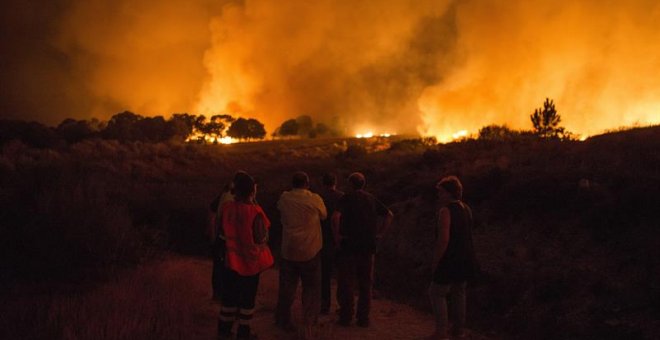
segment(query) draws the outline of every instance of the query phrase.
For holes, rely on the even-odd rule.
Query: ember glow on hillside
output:
[[[548,97],[553,99],[566,129],[583,136],[622,126],[660,124],[660,63],[657,56],[660,52],[660,3],[650,0],[615,1],[425,0],[414,2],[399,0],[374,2],[321,0],[312,2],[301,0],[278,2],[264,0],[230,1],[153,1],[58,0],[40,4],[11,0],[2,3],[2,51],[0,67],[4,85],[0,90],[0,115],[55,124],[68,117],[105,119],[126,109],[143,115],[169,115],[176,112],[211,115],[224,113],[261,120],[270,133],[285,120],[306,115],[348,135],[356,135],[355,127],[368,124],[374,131],[396,131],[401,134],[416,133],[443,141],[456,139],[455,134],[471,135],[487,124],[505,124],[514,129],[530,129],[529,115]]]
[[[396,134],[386,133],[375,134],[371,131],[370,131],[363,133],[359,133],[354,136],[357,138],[370,138],[375,137],[388,138]]]
[[[233,144],[239,142],[239,140],[233,138],[228,136],[222,136],[211,134],[207,134],[197,131],[195,131],[184,140],[188,143],[193,143],[197,142],[215,144]]]

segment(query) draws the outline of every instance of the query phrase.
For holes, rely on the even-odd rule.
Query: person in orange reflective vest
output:
[[[272,266],[274,261],[270,250],[267,244],[270,222],[263,210],[255,201],[256,191],[256,183],[252,177],[245,173],[234,178],[234,188],[235,200],[224,204],[222,210],[222,228],[226,241],[226,250],[225,265],[228,269],[222,293],[222,303],[218,325],[218,338],[227,340],[233,336],[231,332],[234,322],[238,319],[237,339],[253,339],[257,337],[251,332],[250,323],[254,312],[255,302],[260,273]]]

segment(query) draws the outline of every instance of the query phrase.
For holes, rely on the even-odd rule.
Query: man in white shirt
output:
[[[277,326],[289,331],[296,330],[291,321],[291,308],[299,278],[302,283],[302,289],[303,317],[306,327],[314,325],[317,321],[320,310],[321,296],[321,262],[320,251],[322,247],[322,234],[320,221],[327,218],[326,208],[321,197],[309,190],[309,178],[305,172],[297,172],[293,175],[292,184],[292,190],[283,192],[277,204],[281,214],[282,230],[282,239],[278,302],[276,312],[276,322]]]

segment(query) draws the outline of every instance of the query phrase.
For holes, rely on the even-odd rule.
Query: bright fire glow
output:
[[[447,143],[471,137],[470,136],[470,132],[467,130],[459,130],[455,132],[450,132],[452,131],[447,128],[443,129],[440,129],[429,131],[428,132],[421,134],[426,137],[435,137],[439,143]]]
[[[386,138],[396,135],[395,133],[382,133],[376,134],[371,131],[369,131],[365,133],[359,133],[354,136],[357,138],[371,138],[375,136]]]
[[[356,2],[352,1],[149,1],[71,0],[51,17],[22,18],[8,22],[8,31],[23,32],[25,23],[42,24],[30,31],[56,50],[44,54],[37,43],[11,47],[8,65],[20,66],[5,83],[22,96],[4,102],[26,103],[22,111],[76,112],[104,117],[123,107],[144,115],[184,112],[209,115],[219,112],[253,117],[263,122],[270,133],[287,119],[311,113],[315,122],[337,122],[336,130],[345,131],[345,126],[361,128],[349,134],[376,129],[377,124],[390,124],[400,133],[418,132],[421,136],[438,136],[438,141],[451,141],[456,131],[466,130],[474,133],[488,124],[507,125],[513,129],[531,129],[529,116],[548,97],[555,101],[564,127],[573,133],[591,135],[622,126],[660,124],[660,43],[660,6],[652,0],[622,1],[568,1],[536,0],[414,1],[397,0]],[[22,14],[42,15],[40,11],[20,10]],[[363,122],[375,124],[364,128],[355,125]]]
[[[231,137],[227,136],[223,137],[218,140],[221,144],[229,144],[236,143],[237,141]]]
[[[467,137],[468,135],[468,131],[466,130],[461,130],[457,132],[453,134],[452,133],[452,137],[455,141],[456,140]]]
[[[186,138],[185,142],[197,142],[204,141],[204,143],[215,144],[219,143],[222,144],[230,144],[237,143],[238,140],[228,136],[221,137],[215,134],[205,134],[196,130]]]

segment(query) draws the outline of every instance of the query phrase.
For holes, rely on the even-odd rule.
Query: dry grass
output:
[[[90,291],[41,297],[31,294],[24,296],[18,294],[8,298],[0,309],[0,338],[7,339],[147,339],[188,339],[200,337],[199,332],[208,332],[208,325],[199,325],[213,322],[214,313],[200,308],[200,302],[208,297],[208,272],[199,272],[200,267],[208,269],[208,265],[203,266],[191,264],[189,260],[168,260],[159,264],[140,267],[136,270],[124,273],[118,278]]]
[[[275,201],[289,186],[291,172],[304,169],[316,181],[324,171],[333,170],[342,178],[354,171],[364,171],[368,180],[367,188],[398,211],[392,234],[386,240],[377,274],[377,284],[389,294],[424,306],[430,248],[423,232],[434,217],[432,184],[440,175],[457,174],[464,180],[467,202],[473,206],[478,227],[476,238],[486,278],[472,292],[473,323],[481,329],[519,337],[531,336],[580,337],[607,335],[646,337],[659,333],[658,314],[658,235],[657,227],[660,185],[660,129],[656,126],[594,137],[582,143],[573,141],[543,141],[528,137],[503,140],[472,140],[438,146],[409,141],[380,152],[385,146],[361,141],[349,149],[350,141],[330,140],[274,142],[224,146],[130,143],[90,140],[60,149],[33,149],[14,142],[3,145],[0,155],[0,240],[0,282],[10,287],[18,282],[45,280],[72,282],[74,293],[81,282],[113,279],[113,269],[136,265],[153,250],[172,250],[187,254],[203,254],[207,248],[203,234],[206,205],[237,169],[245,169],[259,179],[258,199],[273,223],[272,243],[277,253],[279,218]],[[189,314],[195,312],[185,300],[188,293],[161,284],[152,297],[145,283],[159,275],[146,271],[127,281],[113,281],[91,292],[40,298],[25,293],[17,300],[6,290],[1,329],[10,338],[46,338],[70,336],[121,337],[123,327],[148,339],[153,334],[180,338],[193,321],[173,310],[162,317],[156,311],[181,308]],[[139,322],[120,320],[126,309],[139,316]],[[142,301],[138,312],[130,301]]]

